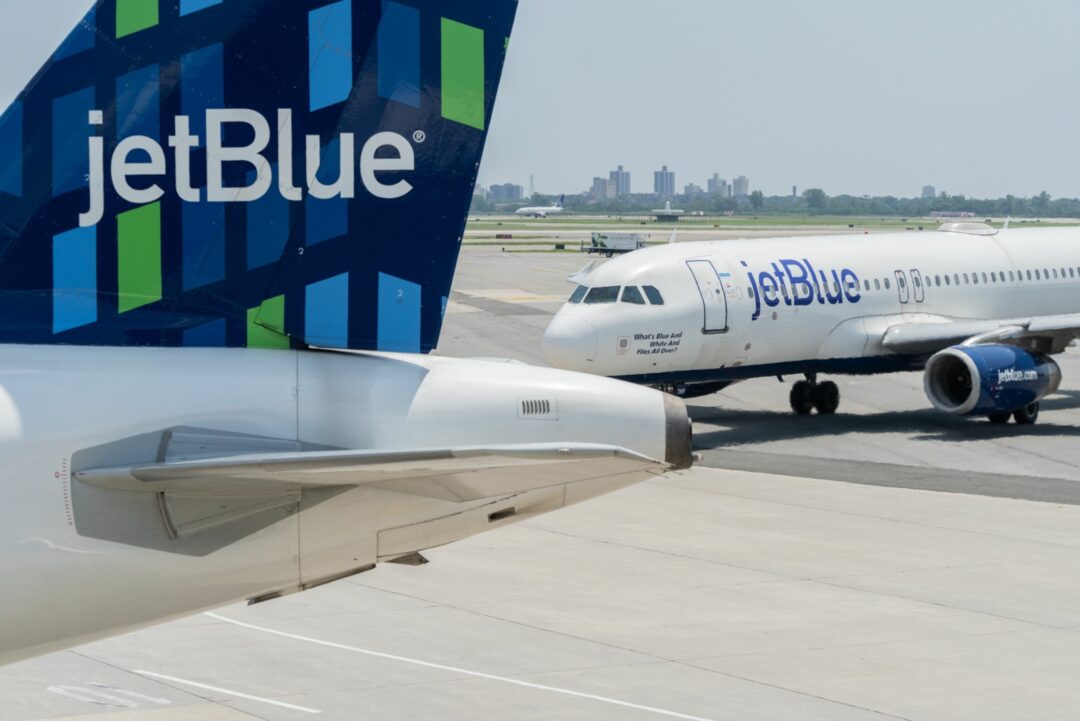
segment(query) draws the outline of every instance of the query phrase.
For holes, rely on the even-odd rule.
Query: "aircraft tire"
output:
[[[1012,415],[1008,413],[996,413],[988,416],[990,422],[995,425],[1001,425],[1006,424],[1012,419]]]
[[[1018,425],[1034,425],[1038,419],[1041,405],[1037,402],[1019,410],[1014,413],[1013,418]]]
[[[834,415],[840,406],[840,392],[838,387],[835,383],[827,381],[818,385],[814,391],[814,405],[820,415]]]
[[[792,409],[797,415],[802,416],[808,415],[814,410],[815,404],[815,387],[807,381],[798,381],[793,386],[790,395],[790,404]]]

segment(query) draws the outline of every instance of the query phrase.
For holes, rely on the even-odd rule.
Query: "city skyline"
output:
[[[1080,66],[1080,48],[1071,35],[1080,20],[1080,4],[1059,0],[1039,0],[1023,5],[997,0],[938,3],[922,0],[902,5],[836,0],[813,4],[776,0],[736,4],[681,0],[658,11],[655,4],[631,0],[616,5],[602,0],[522,0],[482,172],[486,181],[526,182],[534,172],[538,192],[585,188],[598,170],[623,164],[634,172],[636,192],[651,186],[651,173],[666,163],[683,178],[701,184],[713,173],[746,172],[767,195],[788,195],[792,186],[827,189],[831,194],[911,195],[933,178],[938,189],[974,197],[1031,196],[1045,190],[1055,197],[1080,197],[1080,145],[1072,142],[1079,101],[1068,91]],[[719,66],[715,48],[724,48]],[[940,34],[935,28],[961,28]]]

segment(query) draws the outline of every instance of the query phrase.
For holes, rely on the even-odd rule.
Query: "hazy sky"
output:
[[[1080,2],[1068,0],[908,0],[902,3],[879,0],[523,0],[482,172],[482,182],[528,182],[532,173],[541,192],[578,192],[620,163],[633,173],[635,191],[652,191],[652,172],[665,163],[677,172],[678,187],[692,181],[702,185],[714,171],[728,179],[741,174],[771,195],[818,185],[830,193],[915,195],[927,183],[952,193],[978,196],[1029,195],[1045,190],[1056,196],[1080,197]],[[90,5],[92,0],[0,0],[0,100],[10,100]]]

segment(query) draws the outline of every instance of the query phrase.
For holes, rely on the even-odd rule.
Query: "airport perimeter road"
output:
[[[1063,357],[1064,390],[1046,403],[1040,424],[1028,430],[949,418],[928,410],[918,374],[839,380],[845,398],[838,417],[793,418],[786,410],[788,387],[770,379],[750,382],[690,404],[703,463],[696,469],[427,554],[433,563],[419,568],[391,566],[316,591],[249,608],[238,606],[0,670],[0,721],[286,721],[313,718],[335,721],[647,721],[651,719],[807,721],[995,721],[1075,719],[1080,698],[1080,469],[1080,355]],[[587,261],[578,255],[504,253],[466,249],[439,353],[462,356],[502,356],[540,363],[539,335],[570,289],[565,277]]]

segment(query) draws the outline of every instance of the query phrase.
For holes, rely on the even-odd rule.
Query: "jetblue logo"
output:
[[[778,307],[782,303],[787,306],[836,305],[846,302],[854,304],[861,302],[860,281],[855,272],[849,269],[824,271],[816,269],[809,260],[784,259],[770,264],[771,271],[754,272],[744,260],[740,264],[746,269],[755,302],[755,309],[751,321],[755,321],[761,316],[763,305],[772,308]]]
[[[174,156],[175,193],[185,202],[196,203],[205,200],[212,203],[253,202],[272,192],[275,180],[271,162],[263,155],[273,139],[270,122],[259,112],[243,109],[206,110],[206,168],[207,188],[192,188],[191,152],[202,146],[204,139],[192,134],[189,116],[176,116],[174,134],[166,141]],[[391,132],[380,132],[365,142],[356,158],[357,143],[353,133],[341,133],[340,138],[340,175],[332,184],[324,184],[318,178],[323,152],[322,140],[317,134],[305,137],[306,189],[294,185],[293,158],[293,118],[291,109],[279,109],[276,117],[278,167],[277,190],[287,201],[303,201],[305,191],[315,199],[352,198],[356,197],[356,172],[365,191],[380,199],[398,199],[410,193],[414,187],[399,175],[415,171],[414,147],[401,135]],[[142,206],[159,200],[167,193],[160,183],[148,181],[167,176],[166,151],[155,139],[145,136],[130,136],[117,145],[108,164],[107,175],[103,137],[89,138],[89,164],[90,208],[78,218],[81,227],[96,226],[104,216],[106,178],[110,180],[116,193],[127,202]],[[255,180],[246,186],[225,186],[223,178],[225,163],[242,163],[255,171]],[[245,126],[253,139],[247,146],[225,146],[224,137],[228,126]],[[92,126],[103,125],[103,111],[90,111],[89,121]],[[396,173],[400,178],[388,184],[379,175],[383,173]],[[144,179],[139,188],[133,187],[134,178]]]
[[[1017,369],[998,370],[998,384],[1002,385],[1010,383],[1027,382],[1039,380],[1039,375],[1037,371],[1033,370],[1022,371]]]

